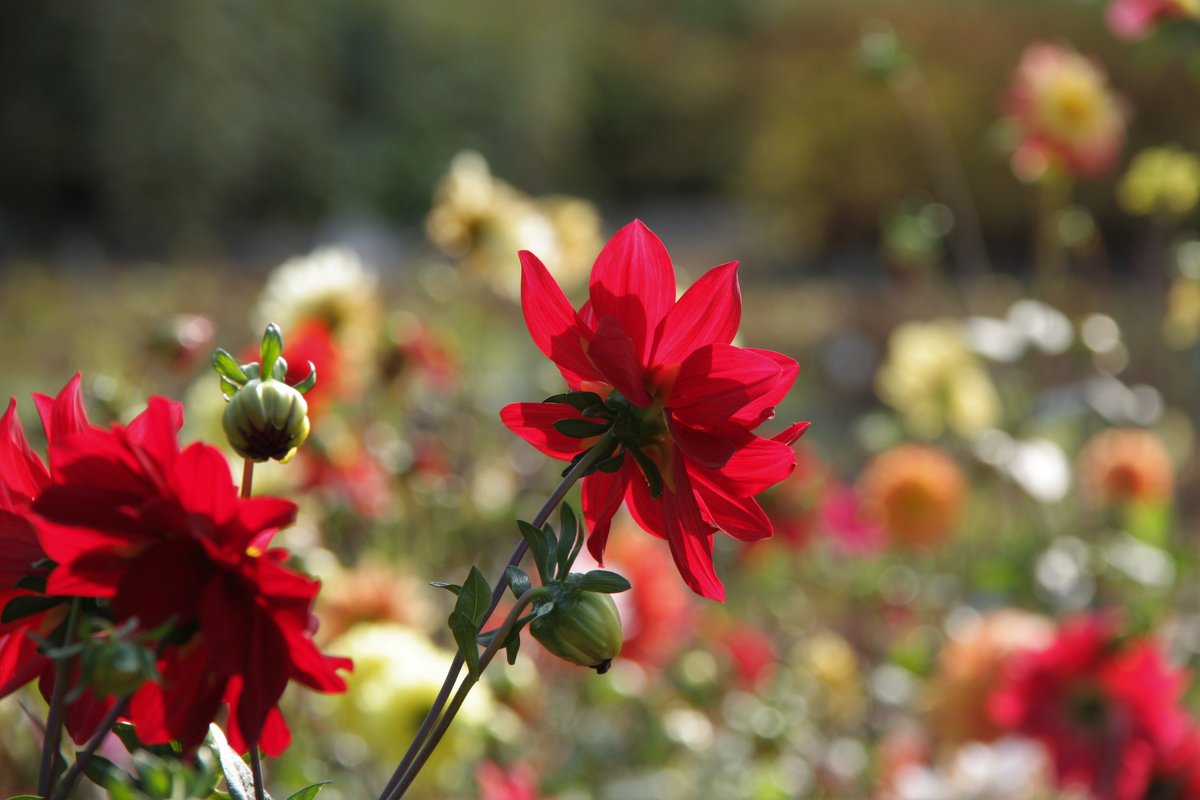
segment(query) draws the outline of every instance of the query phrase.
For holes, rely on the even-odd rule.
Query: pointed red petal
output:
[[[571,406],[559,403],[513,403],[501,410],[500,417],[505,426],[543,453],[557,459],[569,461],[590,444],[591,440],[569,437],[557,431],[553,426],[555,422],[568,419],[588,419]]]
[[[666,406],[678,420],[698,426],[725,425],[745,407],[771,391],[779,380],[782,372],[780,365],[773,359],[756,352],[724,344],[712,344],[696,350],[683,361]]]
[[[55,398],[50,398],[46,395],[35,394],[34,398],[48,441],[52,442],[91,427],[83,404],[81,390],[81,375],[77,372]]]
[[[648,363],[655,331],[675,301],[676,293],[675,275],[667,250],[659,239],[641,221],[634,221],[620,230],[603,248],[593,267],[589,290],[591,302],[597,317],[613,316],[630,338],[642,364]]]
[[[528,251],[521,251],[519,255],[522,266],[522,310],[529,331],[534,342],[541,352],[555,362],[570,386],[577,387],[580,380],[595,380],[600,379],[584,352],[583,343],[585,336],[575,311],[556,282],[539,259]]]
[[[729,344],[733,339],[740,323],[741,311],[741,299],[737,276],[737,262],[731,262],[712,269],[691,286],[668,312],[659,326],[651,364],[657,366],[678,364],[698,347],[714,343]]]
[[[619,508],[624,497],[626,487],[637,467],[632,457],[627,456],[621,468],[616,473],[594,472],[584,478],[581,494],[581,503],[584,516],[590,531],[587,541],[589,551],[598,564],[603,565],[603,558],[613,516]]]
[[[601,319],[587,348],[587,354],[609,383],[636,406],[643,407],[649,406],[652,400],[645,387],[642,364],[630,338],[614,318],[605,316]]]
[[[789,476],[796,466],[796,455],[790,446],[780,441],[765,439],[755,436],[751,441],[736,450],[721,468],[707,477],[733,496],[747,497],[758,493]]]
[[[151,455],[160,468],[172,464],[179,451],[178,432],[182,426],[183,419],[182,404],[159,396],[153,396],[148,400],[147,408],[134,418],[126,428],[126,435],[129,441]]]
[[[648,484],[641,474],[637,474],[630,480],[626,495],[627,506],[635,522],[646,532],[658,538],[666,540],[667,536],[667,527],[661,499],[652,498]]]
[[[5,483],[13,492],[27,500],[35,497],[50,480],[50,475],[40,459],[30,448],[16,412],[16,401],[10,397],[10,403],[0,422],[0,483]]]
[[[779,365],[781,371],[776,383],[733,415],[732,420],[744,424],[749,428],[754,428],[764,421],[774,416],[774,409],[790,390],[799,372],[800,366],[795,360],[773,351],[747,348],[748,351],[756,353],[773,360]]]
[[[771,438],[774,441],[778,441],[790,446],[796,442],[811,427],[811,422],[805,421],[794,423]]]
[[[751,498],[741,498],[731,495],[715,483],[708,481],[702,469],[689,472],[696,491],[707,513],[708,518],[718,527],[730,536],[743,541],[756,541],[770,538],[773,533],[773,524],[755,500]]]
[[[725,590],[715,571],[712,559],[713,540],[711,527],[703,518],[685,469],[681,462],[676,461],[675,480],[676,492],[664,491],[662,496],[665,522],[667,526],[667,538],[672,556],[678,569],[686,584],[696,593],[704,597],[723,602],[725,598]]]
[[[754,435],[737,426],[722,426],[713,430],[696,429],[672,418],[668,420],[671,433],[677,447],[690,461],[709,469],[720,469],[728,460],[738,447],[748,443]]]
[[[237,514],[237,494],[226,458],[215,448],[196,442],[181,453],[169,475],[169,479],[174,494],[184,509],[212,522],[214,529],[222,527]]]

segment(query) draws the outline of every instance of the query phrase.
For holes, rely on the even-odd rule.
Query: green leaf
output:
[[[631,583],[624,577],[614,572],[606,570],[594,570],[587,573],[573,576],[573,584],[581,590],[585,591],[610,594],[623,592],[631,589]]]
[[[520,646],[520,629],[515,626],[505,643],[507,661],[510,666],[515,664]]]
[[[477,567],[472,566],[467,580],[458,596],[455,608],[456,612],[461,613],[471,621],[476,631],[484,621],[491,598],[491,588],[486,579]],[[472,640],[475,638],[472,631]]]
[[[634,448],[629,451],[633,454],[648,482],[652,498],[656,499],[661,496],[664,486],[663,480],[660,471],[655,463],[639,449]]]
[[[222,731],[214,722],[209,725],[208,743],[216,752],[220,769],[224,778],[232,800],[255,800],[255,792],[252,773],[250,768],[236,751],[232,749]],[[264,788],[264,797],[270,798]]]
[[[514,595],[519,598],[532,588],[529,576],[521,569],[514,565],[508,565],[505,570],[505,574],[508,580],[509,585]]]
[[[67,601],[66,598],[60,597],[32,596],[22,596],[13,599],[5,605],[3,610],[0,614],[0,623],[7,623],[39,613]]]
[[[309,373],[305,379],[293,386],[298,391],[302,394],[305,394],[315,387],[317,380],[317,371],[313,362],[308,361]]]
[[[460,652],[463,656],[472,676],[477,676],[479,671],[479,653],[477,641],[477,628],[475,623],[461,611],[455,610],[449,616],[449,626]]]
[[[436,588],[446,589],[455,595],[460,595],[463,587],[461,585],[437,581],[430,582],[430,585]]]
[[[601,435],[610,429],[612,423],[605,421],[595,421],[584,419],[563,419],[553,423],[553,427],[560,433],[569,437],[583,439]]]
[[[260,348],[261,370],[261,375],[268,377],[273,377],[276,362],[283,350],[283,343],[281,331],[275,323],[269,323],[265,329]]]
[[[112,731],[120,740],[126,749],[131,753],[142,748],[142,744],[136,733],[134,725],[128,722],[118,722],[113,725]]]
[[[212,364],[217,373],[225,380],[238,386],[245,384],[249,378],[230,353],[218,347],[213,355]]]
[[[131,776],[110,760],[98,754],[94,754],[84,763],[83,775],[96,785],[106,789],[112,781],[120,781],[133,780]]]
[[[521,534],[528,545],[533,555],[534,561],[543,585],[553,580],[553,575],[549,567],[551,563],[550,551],[553,543],[552,538],[543,530],[535,527],[531,524],[522,520],[518,520],[518,526]]]
[[[613,456],[600,461],[595,465],[594,469],[601,472],[610,473],[616,473],[621,467],[625,459],[626,451],[622,450],[621,452]]]
[[[571,556],[579,531],[575,515],[570,505],[564,502],[560,507],[560,528],[556,551],[556,577],[560,580],[566,577],[569,572],[571,564]]]
[[[313,800],[320,792],[324,786],[328,785],[332,782],[327,780],[311,784],[297,791],[288,797],[287,800]]]
[[[44,594],[46,590],[47,578],[43,575],[31,575],[22,576],[13,587]],[[35,564],[32,568],[38,568]]]
[[[603,400],[597,393],[583,391],[578,391],[553,395],[545,399],[544,403],[566,404],[581,412],[594,407],[603,407]]]

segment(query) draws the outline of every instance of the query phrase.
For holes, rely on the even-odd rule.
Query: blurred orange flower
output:
[[[1079,476],[1084,490],[1094,499],[1105,504],[1123,504],[1131,501],[1160,502],[1170,498],[1174,485],[1174,470],[1168,453],[1162,442],[1153,433],[1137,428],[1111,428],[1098,432],[1083,447],[1079,456]]]
[[[956,462],[944,452],[934,447],[909,443],[897,446],[877,456],[868,464],[859,477],[856,487],[864,517],[883,527],[890,542],[903,547],[919,547],[937,544],[950,534],[959,514],[966,489],[965,479]]]

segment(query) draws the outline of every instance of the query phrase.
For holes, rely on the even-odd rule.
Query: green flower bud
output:
[[[605,673],[620,650],[623,642],[623,633],[617,608],[610,595],[591,592],[570,592],[555,596],[553,609],[547,614],[532,621],[529,628],[535,639],[552,654],[576,664],[593,668],[599,673]]]
[[[127,641],[112,641],[86,651],[84,657],[84,671],[89,686],[97,696],[118,696],[134,692],[148,679],[156,675],[156,671],[152,656],[146,648]]]
[[[256,378],[250,380],[230,398],[223,415],[223,427],[230,444],[239,455],[257,462],[273,459],[286,463],[307,438],[310,430],[307,403],[300,391],[278,380],[261,380]]]

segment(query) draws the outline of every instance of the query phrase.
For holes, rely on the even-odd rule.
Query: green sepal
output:
[[[579,534],[579,527],[574,513],[570,505],[564,502],[560,507],[560,528],[556,551],[556,579],[561,580],[568,575],[573,561],[572,554],[575,550],[575,544]]]
[[[627,451],[623,450],[621,452],[598,462],[594,468],[597,471],[608,473],[615,473],[622,467],[625,457]]]
[[[510,588],[515,597],[519,598],[532,588],[531,580],[526,572],[514,565],[508,565],[505,569],[505,574]]]
[[[656,464],[639,449],[635,448],[630,450],[641,469],[648,483],[652,498],[656,499],[661,496],[664,486],[663,478]]]
[[[505,643],[506,653],[506,658],[509,665],[514,665],[518,655],[520,647],[520,629],[514,626],[513,630]]]
[[[0,614],[0,623],[7,623],[39,613],[62,603],[67,602],[67,598],[59,597],[35,596],[22,596],[13,599],[5,605],[3,610]]]
[[[609,594],[624,592],[631,588],[631,583],[623,576],[609,570],[594,570],[587,573],[571,575],[569,581],[570,585],[582,591]]]
[[[286,800],[313,800],[325,786],[331,784],[331,781],[327,780],[311,784],[303,788],[298,790],[289,796]]]
[[[603,400],[599,395],[593,392],[579,391],[552,395],[542,402],[569,405],[582,413],[590,409],[596,410],[603,408]]]
[[[437,581],[434,581],[429,584],[436,588],[446,589],[457,596],[461,593],[463,587],[461,585]]]
[[[16,583],[13,588],[41,593],[45,594],[47,583],[47,578],[43,575],[31,575],[22,576]],[[40,568],[34,565],[33,568]]]
[[[288,370],[289,365],[285,358],[281,355],[276,360],[272,370],[272,378],[276,380],[283,381],[285,380]]]
[[[457,609],[450,614],[448,622],[454,639],[465,661],[472,676],[477,676],[479,671],[479,656],[476,624],[463,612]]]
[[[596,421],[585,419],[564,419],[552,423],[555,430],[567,437],[583,439],[601,435],[608,431],[612,425],[609,421]]]
[[[302,394],[305,394],[315,387],[317,380],[317,371],[315,365],[312,361],[308,361],[309,373],[305,379],[293,386],[298,391]]]
[[[133,780],[132,776],[120,768],[112,761],[98,754],[94,753],[85,763],[83,769],[83,775],[94,784],[102,788],[107,788],[114,781],[124,782]]]
[[[230,353],[218,347],[213,354],[212,365],[221,378],[237,386],[244,384],[250,379]]]
[[[260,379],[262,374],[261,367],[257,362],[251,362],[240,366],[250,380]]]
[[[269,323],[264,332],[260,348],[261,375],[274,377],[276,363],[283,351],[283,343],[281,331],[275,323]]]
[[[551,581],[553,577],[551,549],[553,542],[553,537],[544,531],[523,520],[518,520],[518,526],[521,534],[531,550],[539,576],[543,585]]]
[[[220,388],[223,395],[227,398],[232,398],[238,392],[241,387],[240,385],[230,380],[223,375],[220,375]]]

